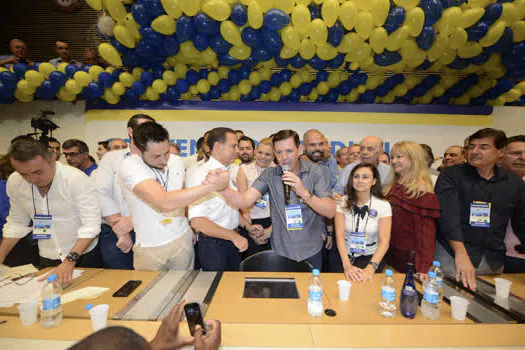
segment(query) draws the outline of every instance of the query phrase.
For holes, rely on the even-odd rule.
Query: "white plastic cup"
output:
[[[108,304],[101,304],[94,307],[89,310],[90,317],[92,322],[92,326],[93,332],[97,332],[97,331],[107,327],[107,320],[108,316],[109,306]]]
[[[34,324],[37,320],[39,302],[35,299],[36,300],[29,300],[18,305],[18,308],[22,325],[27,326]]]
[[[458,296],[451,296],[450,299],[452,310],[452,317],[456,320],[462,321],[465,320],[469,303],[470,302],[466,299]]]
[[[495,278],[496,293],[496,297],[499,298],[508,298],[510,291],[510,289],[512,282],[508,280],[500,278]]]
[[[350,290],[352,285],[351,282],[350,282],[346,280],[339,280],[337,283],[339,287],[339,296],[341,301],[348,301],[350,296]]]

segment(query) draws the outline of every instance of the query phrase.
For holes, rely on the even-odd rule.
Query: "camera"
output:
[[[50,132],[52,137],[52,131],[53,131],[60,127],[48,118],[56,114],[52,111],[42,110],[40,111],[41,115],[31,119],[31,126],[36,132],[27,135],[30,136],[35,136],[37,139],[47,145],[48,138],[49,139],[48,135]],[[41,132],[36,131],[38,130]]]

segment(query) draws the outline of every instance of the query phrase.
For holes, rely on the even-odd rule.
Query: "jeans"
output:
[[[304,261],[306,261],[312,265],[313,269],[317,269],[320,271],[322,270],[323,260],[323,249],[320,249],[317,253],[312,256],[308,258],[304,259]]]
[[[80,256],[80,257],[76,264],[76,267],[95,268],[102,268],[102,258],[100,250],[100,240],[95,247],[90,251]],[[59,266],[63,262],[59,259],[55,260],[53,259],[49,259],[44,257],[40,257],[40,268],[51,267]]]
[[[99,239],[100,250],[102,255],[102,259],[104,268],[110,269],[133,270],[133,249],[128,253],[124,253],[116,246],[117,240],[117,236],[112,230],[110,226],[106,224],[102,224]],[[130,233],[133,243],[135,243],[135,232],[133,231]]]
[[[257,244],[251,237],[247,231],[243,229],[239,229],[239,233],[248,240],[248,249],[244,252],[241,253],[242,261],[250,256],[262,251],[271,250],[270,240],[266,243],[261,245]],[[261,219],[252,219],[252,224],[255,225],[257,224],[262,226],[265,229],[271,226],[271,218],[263,218]]]
[[[212,237],[199,233],[199,240],[197,248],[202,271],[239,271],[241,259],[238,249],[231,241]]]
[[[504,273],[525,273],[525,259],[507,256],[505,258]]]

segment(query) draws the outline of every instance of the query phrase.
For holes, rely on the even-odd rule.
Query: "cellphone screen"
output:
[[[203,334],[206,334],[206,329],[200,308],[198,303],[185,304],[184,309],[185,313],[191,335],[194,336],[195,330],[195,325],[200,325],[203,330]]]
[[[141,280],[130,280],[125,284],[118,290],[113,294],[113,297],[126,297],[130,295],[142,282]]]

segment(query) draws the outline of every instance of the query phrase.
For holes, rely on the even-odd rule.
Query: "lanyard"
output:
[[[166,191],[168,190],[169,180],[169,168],[167,168],[166,175],[166,180],[163,179],[163,174],[157,169],[150,167],[150,169],[154,172],[156,180],[159,184],[161,184]]]
[[[360,231],[359,230],[359,222],[360,218],[358,213],[357,215],[354,215],[354,217],[352,221],[353,227],[355,228],[355,232],[362,232]],[[371,209],[372,200],[372,196],[371,196],[368,207],[368,210],[366,214],[366,218],[363,232],[367,233],[366,232],[366,230],[369,217],[369,212]],[[353,210],[352,208],[352,212],[353,214]]]
[[[52,182],[46,194],[45,199],[46,197],[47,211],[48,215],[52,215],[50,213],[50,210],[48,198],[49,194],[52,184]],[[36,207],[35,203],[34,192],[34,185],[31,185],[32,195],[33,204],[34,210],[35,215],[37,215]]]

